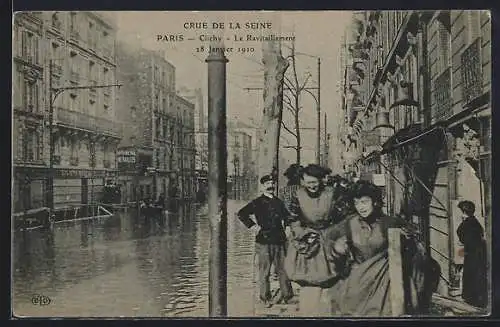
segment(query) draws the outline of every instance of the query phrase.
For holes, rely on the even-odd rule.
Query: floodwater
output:
[[[186,205],[176,214],[169,214],[164,221],[146,221],[138,217],[134,211],[119,213],[110,218],[56,224],[53,230],[35,230],[15,233],[13,241],[12,262],[12,295],[13,315],[20,317],[187,317],[208,317],[208,274],[209,224],[206,207],[197,208],[193,205]],[[245,203],[230,201],[228,207],[228,316],[253,316],[254,272],[252,267],[254,241],[253,236],[234,216],[234,212]]]

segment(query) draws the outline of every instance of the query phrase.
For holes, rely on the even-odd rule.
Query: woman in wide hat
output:
[[[412,230],[404,219],[388,216],[383,213],[383,197],[381,189],[370,182],[360,180],[353,185],[350,192],[350,196],[355,212],[336,226],[329,235],[330,239],[334,240],[333,256],[337,258],[346,258],[344,267],[339,266],[335,267],[342,270],[345,277],[337,282],[329,291],[331,302],[331,315],[371,317],[393,316],[391,301],[401,299],[391,299],[389,270],[388,247],[388,228],[402,228],[410,235],[409,242],[406,247],[404,262],[410,270],[408,274],[409,282],[414,288],[405,289],[413,300],[405,303],[406,313],[422,313],[423,308],[428,306],[432,293],[437,286],[436,281],[439,277],[438,264],[426,255],[424,246],[411,237]]]

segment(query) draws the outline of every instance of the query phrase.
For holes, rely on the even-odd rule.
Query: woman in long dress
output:
[[[326,236],[333,225],[343,218],[338,215],[334,189],[325,186],[322,182],[325,172],[323,168],[317,165],[309,165],[302,170],[302,185],[291,200],[289,209],[292,216],[289,222],[291,233],[285,261],[285,269],[290,279],[300,285],[299,300],[300,314],[306,316],[323,316],[329,303],[324,304],[324,298],[325,290],[338,278],[339,274],[335,267],[336,263],[331,254],[333,245]]]
[[[382,211],[382,197],[381,190],[373,184],[365,181],[357,181],[351,191],[355,213],[336,226],[329,236],[334,242],[333,248],[335,257],[350,257],[347,277],[338,281],[328,292],[331,303],[331,314],[345,316],[372,316],[376,317],[387,316],[392,316],[388,252],[388,229],[405,227],[406,223],[403,219],[386,216]],[[418,307],[428,303],[433,292],[437,286],[435,282],[439,275],[438,271],[424,271],[429,267],[437,269],[435,264],[429,265],[429,261],[425,259],[424,248],[421,246],[414,249],[410,263],[411,276],[417,299],[414,304],[415,312],[418,312]]]
[[[473,202],[469,201],[462,201],[457,205],[462,212],[464,220],[459,226],[457,230],[457,234],[460,241],[464,246],[464,251],[463,286],[462,297],[464,301],[474,306],[481,307],[485,307],[488,301],[487,297],[486,248],[486,244],[484,238],[484,229],[474,215],[475,211],[475,206]]]

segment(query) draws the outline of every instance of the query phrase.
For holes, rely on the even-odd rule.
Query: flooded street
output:
[[[197,209],[191,205],[180,209],[179,214],[168,216],[164,225],[155,221],[146,222],[138,218],[135,212],[119,213],[110,218],[56,224],[52,231],[37,230],[15,233],[13,248],[13,309],[16,316],[57,317],[208,317],[208,270],[209,224],[206,208]],[[253,236],[234,216],[234,212],[244,204],[240,202],[230,202],[228,206],[229,223],[228,232],[228,316],[253,316]],[[50,299],[50,303],[38,303],[33,299],[35,295]]]

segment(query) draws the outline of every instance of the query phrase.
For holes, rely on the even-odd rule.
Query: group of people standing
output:
[[[288,189],[293,189],[280,200],[275,194],[275,176],[267,175],[261,177],[262,195],[250,202],[237,213],[238,217],[247,227],[255,230],[259,280],[259,293],[262,304],[269,307],[278,301],[286,303],[294,296],[291,281],[300,285],[299,300],[300,314],[307,316],[392,316],[388,255],[388,229],[392,227],[406,228],[406,220],[387,216],[383,212],[383,198],[381,189],[372,183],[365,181],[350,182],[338,176],[329,179],[330,171],[318,165],[312,164],[305,167],[290,167],[285,174],[290,180]],[[423,247],[416,242],[408,266],[411,271],[408,275],[412,280],[413,301],[409,301],[408,311],[415,313],[428,307],[432,294],[437,286],[436,278],[439,278],[439,266],[426,255]],[[273,302],[269,281],[272,265],[279,276],[281,297]],[[252,214],[257,220],[251,219]]]

